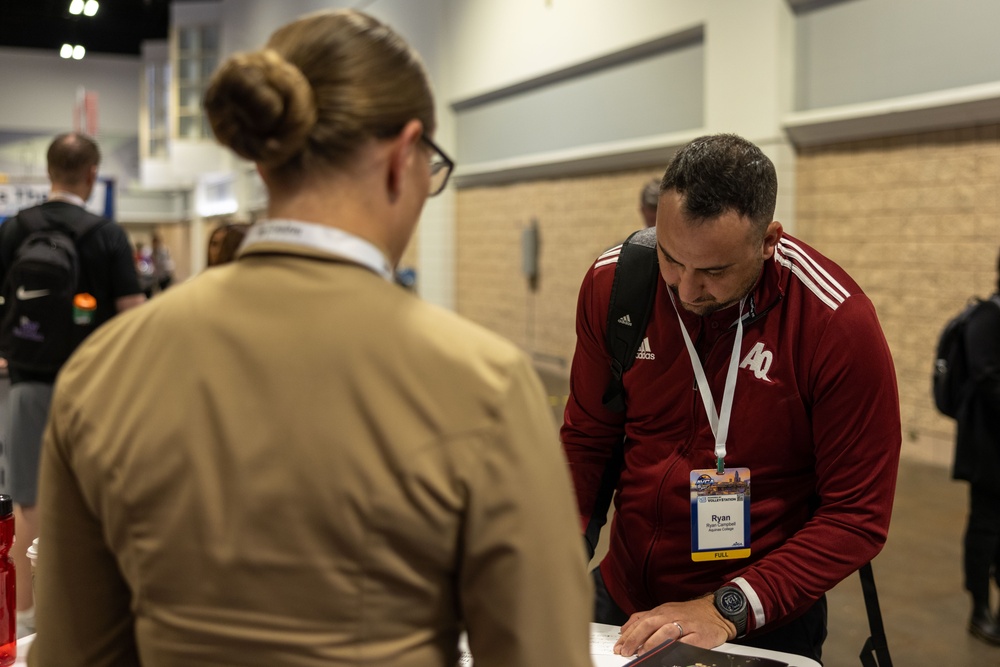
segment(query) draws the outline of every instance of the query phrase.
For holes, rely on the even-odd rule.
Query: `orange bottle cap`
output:
[[[75,295],[74,300],[74,306],[82,309],[89,310],[96,309],[96,299],[90,293],[80,293]]]

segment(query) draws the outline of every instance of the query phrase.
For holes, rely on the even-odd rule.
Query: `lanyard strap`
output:
[[[682,319],[674,297],[673,290],[668,290],[690,358],[701,397],[715,441],[715,453],[718,474],[724,473],[724,462],[736,380],[743,333],[743,320],[742,315],[745,299],[740,300],[736,331],[723,394],[721,409],[717,413],[715,404],[704,369]]]
[[[268,242],[275,242],[320,250],[338,256],[365,267],[391,281],[393,277],[393,270],[385,256],[376,246],[364,239],[337,228],[295,220],[277,219],[256,223],[250,227],[239,251],[241,253],[255,245]]]

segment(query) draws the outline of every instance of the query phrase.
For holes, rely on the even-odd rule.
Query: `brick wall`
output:
[[[1000,215],[998,195],[1000,180],[1000,126],[992,125],[848,143],[800,151],[797,169],[797,234],[846,268],[874,301],[894,357],[900,390],[904,455],[909,458],[948,466],[953,450],[954,423],[936,413],[930,395],[930,377],[937,337],[943,324],[974,294],[985,296],[995,291],[997,253],[1000,246]]]
[[[466,188],[459,190],[456,203],[457,265],[456,309],[460,313],[513,340],[534,355],[536,361],[568,370],[575,344],[575,311],[577,294],[585,272],[601,252],[618,243],[643,224],[638,210],[640,189],[650,178],[662,176],[662,166],[590,176],[543,180],[499,186]],[[522,232],[536,219],[540,231],[539,274],[537,289],[532,291],[522,272]]]
[[[904,458],[944,465],[951,463],[954,423],[936,413],[930,398],[930,376],[937,336],[945,321],[962,307],[971,294],[985,296],[995,290],[997,256],[1000,240],[1000,126],[993,125],[803,149],[798,155],[795,234],[843,266],[873,299],[896,364],[901,400]],[[508,337],[535,355],[537,361],[568,367],[575,343],[574,316],[579,281],[596,256],[642,225],[637,209],[639,189],[649,178],[661,176],[664,165],[625,172],[458,190],[457,204],[457,311]],[[521,231],[536,218],[541,232],[541,274],[537,292],[531,292],[521,272]]]

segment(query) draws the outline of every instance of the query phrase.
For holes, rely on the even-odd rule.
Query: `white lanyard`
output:
[[[294,220],[279,219],[260,222],[251,226],[239,250],[240,253],[255,245],[268,242],[276,242],[321,250],[339,256],[370,269],[389,281],[393,280],[393,270],[385,256],[375,245],[364,239],[337,228]]]
[[[700,393],[715,440],[715,453],[718,474],[724,472],[724,462],[736,380],[743,333],[743,321],[742,313],[746,297],[740,301],[735,337],[724,389],[721,410],[717,413],[715,404],[705,372],[677,307],[672,290],[668,290],[691,361]]]

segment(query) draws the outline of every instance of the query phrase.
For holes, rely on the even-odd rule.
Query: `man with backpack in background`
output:
[[[901,443],[899,403],[892,359],[871,301],[841,267],[787,234],[774,218],[778,182],[773,164],[755,144],[734,135],[713,135],[693,140],[673,157],[661,182],[655,228],[638,232],[649,240],[649,271],[643,283],[648,308],[617,311],[628,290],[618,269],[621,247],[604,252],[584,278],[577,309],[577,338],[562,436],[575,487],[586,544],[593,553],[614,491],[615,510],[607,554],[595,571],[595,621],[623,626],[615,652],[634,656],[670,639],[709,648],[727,641],[802,655],[819,661],[826,632],[826,591],[873,559],[887,538]],[[638,326],[630,357],[609,353]]]
[[[964,540],[964,583],[972,598],[973,607],[969,625],[970,633],[988,643],[1000,645],[1000,622],[990,603],[991,580],[1000,585],[1000,485],[996,482],[1000,472],[1000,259],[998,259],[998,291],[986,300],[978,301],[953,320],[946,329],[957,329],[958,338],[948,345],[943,335],[935,377],[935,398],[938,409],[957,420],[956,443],[953,478],[970,482],[969,514]],[[954,368],[941,368],[942,363],[950,364]]]
[[[41,438],[46,423],[54,380],[61,364],[85,336],[116,314],[146,301],[138,285],[131,246],[124,230],[112,221],[94,215],[83,208],[96,182],[101,153],[95,141],[82,133],[69,133],[56,136],[47,150],[47,168],[52,187],[47,202],[22,211],[0,226],[0,352],[8,361],[11,383],[7,414],[8,452],[0,481],[14,499],[16,540],[12,553],[17,570],[18,636],[32,632],[34,621],[30,565],[25,552],[37,535],[37,511],[36,499]]]

